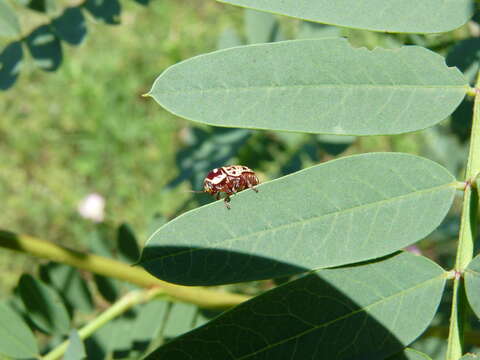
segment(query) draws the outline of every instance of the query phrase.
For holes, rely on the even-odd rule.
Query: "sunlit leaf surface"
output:
[[[450,31],[466,23],[473,13],[473,3],[469,0],[442,1],[434,0],[340,0],[298,0],[294,1],[278,0],[217,0],[228,4],[237,5],[317,22],[356,28],[380,31],[415,33],[430,33]]]
[[[344,39],[334,38],[289,41],[232,48],[198,56],[170,67],[157,78],[149,94],[160,104],[172,113],[194,121],[219,126],[352,135],[396,134],[422,129],[438,123],[454,111],[464,97],[467,87],[467,81],[457,69],[446,67],[443,57],[424,48],[412,46],[393,50],[354,48]]]
[[[184,214],[161,227],[149,238],[139,263],[154,275],[167,281],[190,285],[227,283],[269,278],[304,272],[311,269],[341,265],[370,259],[394,252],[426,236],[438,226],[451,206],[455,190],[454,178],[446,169],[427,159],[399,153],[372,153],[343,158],[309,168],[259,186],[257,194],[249,189],[232,197],[230,210],[221,202],[207,205]]]

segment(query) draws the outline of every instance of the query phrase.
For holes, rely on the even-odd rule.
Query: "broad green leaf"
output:
[[[371,153],[342,158],[306,169],[259,186],[257,194],[249,189],[232,197],[230,210],[220,201],[188,212],[159,228],[148,240],[142,254],[140,264],[155,276],[170,282],[191,285],[209,285],[278,277],[299,273],[312,269],[342,265],[383,256],[409,245],[426,236],[438,226],[450,208],[455,191],[454,178],[446,169],[427,159],[400,153]]]
[[[6,0],[0,0],[0,37],[16,37],[20,35],[20,26],[18,18],[15,12],[7,2]]]
[[[63,360],[80,360],[86,358],[85,348],[83,343],[79,336],[78,332],[74,329],[70,332],[69,340],[69,344],[64,356]]]
[[[335,38],[287,41],[226,49],[195,57],[170,67],[157,78],[149,94],[160,104],[172,113],[194,121],[217,126],[353,135],[395,134],[418,130],[435,125],[452,113],[464,97],[468,85],[466,80],[457,69],[446,67],[443,57],[424,48],[409,45],[395,50],[355,48],[351,47],[346,39]]]
[[[470,263],[467,268],[465,272],[465,285],[467,297],[470,305],[478,318],[480,318],[480,255],[477,255]]]
[[[33,333],[20,317],[7,305],[3,303],[0,303],[0,359],[3,355],[15,358],[36,358],[38,355],[38,347]]]
[[[401,353],[388,358],[388,360],[432,360],[429,356],[419,351],[409,348],[407,348]]]
[[[247,42],[250,44],[261,43],[265,43],[273,41],[277,24],[276,20],[274,16],[270,14],[247,9],[244,14]]]
[[[459,27],[467,22],[473,13],[473,3],[469,0],[442,1],[434,0],[342,0],[298,0],[294,1],[274,0],[216,0],[226,3],[275,13],[311,21],[335,25],[378,31],[409,33],[432,33],[449,31]]]
[[[50,334],[65,334],[69,333],[70,321],[68,313],[59,295],[51,287],[27,274],[25,274],[20,278],[19,285],[20,295],[27,311],[28,316],[35,325],[42,330]]]
[[[185,360],[190,359],[243,359],[292,359],[356,359],[381,360],[400,351],[422,333],[432,320],[442,296],[446,275],[440,267],[424,257],[403,253],[375,262],[334,269],[321,270],[279,287],[238,306],[199,328],[171,341],[148,356],[148,360],[163,359]]]
[[[480,359],[479,355],[473,354],[467,354],[463,356],[458,360],[476,360]]]

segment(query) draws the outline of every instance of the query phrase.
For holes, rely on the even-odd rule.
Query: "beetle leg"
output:
[[[227,194],[225,198],[224,199],[224,203],[227,209],[230,210],[230,208],[231,208],[229,204],[230,200],[230,198],[228,194]]]
[[[216,200],[220,200],[220,193],[217,193],[216,196]]]
[[[257,188],[254,187],[248,179],[246,179],[246,181],[248,188],[252,189],[253,190],[257,193],[259,192]]]

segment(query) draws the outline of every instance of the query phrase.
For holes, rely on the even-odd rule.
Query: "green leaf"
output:
[[[478,318],[480,318],[480,255],[477,255],[470,263],[465,271],[464,278],[465,276],[465,286],[467,297],[471,307],[475,313]]]
[[[277,288],[238,306],[199,328],[173,340],[149,355],[146,359],[233,359],[305,359],[309,358],[342,360],[347,359],[357,359],[380,360],[399,352],[423,332],[431,321],[436,311],[442,295],[446,277],[445,272],[437,265],[424,257],[403,253],[375,262],[342,268],[321,270]]]
[[[20,24],[17,16],[15,12],[7,2],[6,0],[0,0],[0,37],[15,37],[20,36],[21,29],[20,28]]]
[[[28,48],[33,58],[36,65],[44,71],[55,71],[60,65],[63,58],[61,44],[59,38],[54,34],[51,27],[47,25],[44,25],[39,27],[30,33],[25,40]]]
[[[87,34],[87,30],[85,18],[80,8],[78,7],[69,7],[64,10],[63,14],[52,21],[52,25],[56,33],[60,39],[67,42],[72,45],[79,45],[83,41]]]
[[[11,43],[4,48],[0,54],[0,90],[5,90],[11,87],[15,82],[18,77],[21,67],[23,59],[23,50],[20,42],[15,41]]]
[[[438,0],[423,0],[419,2],[415,0],[343,0],[339,1],[323,0],[298,0],[294,1],[274,0],[216,0],[225,3],[254,9],[266,11],[316,22],[369,30],[408,33],[432,33],[449,31],[459,27],[467,22],[473,13],[473,3],[469,0],[459,0],[438,2]]]
[[[277,24],[276,20],[274,16],[270,14],[247,9],[244,14],[245,18],[245,23],[247,42],[250,44],[261,43],[265,43],[273,41]]]
[[[160,104],[173,113],[191,120],[217,126],[265,129],[346,135],[396,134],[418,130],[435,125],[452,113],[462,100],[467,89],[467,81],[457,69],[447,67],[442,57],[424,48],[412,46],[391,50],[377,48],[371,51],[364,48],[352,48],[345,39],[325,38],[321,39],[288,41],[232,48],[198,56],[172,66],[157,78],[149,94]]]
[[[372,153],[347,157],[321,164],[258,186],[259,193],[248,190],[235,195],[231,202],[231,210],[227,210],[223,202],[217,202],[183,214],[160,228],[150,237],[143,251],[140,264],[155,276],[170,282],[191,285],[209,285],[278,277],[304,272],[308,270],[357,262],[386,255],[404,247],[426,236],[438,226],[449,210],[455,193],[454,178],[446,169],[427,159],[400,153]]]
[[[393,356],[388,358],[388,360],[432,360],[429,356],[421,352],[414,349],[408,348],[407,347],[404,351],[399,354]]]
[[[38,356],[38,348],[35,337],[30,329],[18,315],[7,305],[3,303],[0,303],[0,359],[2,354],[14,358],[33,358]]]
[[[87,9],[96,20],[104,22],[105,24],[116,25],[120,23],[121,5],[118,0],[86,0],[83,6]]]
[[[123,261],[131,263],[137,262],[140,256],[140,250],[136,238],[132,229],[128,224],[124,223],[119,226],[117,233],[117,246],[119,253],[119,258]]]
[[[79,336],[78,332],[74,329],[70,332],[69,340],[69,344],[64,356],[63,360],[80,360],[86,358],[85,348],[83,343]]]
[[[458,360],[476,360],[480,359],[479,355],[473,354],[467,354],[463,356]]]
[[[19,287],[20,295],[27,311],[28,316],[35,325],[42,330],[50,334],[67,334],[70,329],[70,321],[68,313],[59,295],[51,287],[27,274],[23,274],[19,282]]]
[[[40,272],[43,281],[44,281],[51,285],[62,297],[70,309],[77,310],[87,313],[93,311],[94,306],[92,296],[86,282],[82,277],[77,269],[66,265],[51,262],[41,267]]]

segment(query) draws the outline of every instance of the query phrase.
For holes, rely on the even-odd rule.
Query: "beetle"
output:
[[[254,171],[245,166],[239,165],[228,165],[230,166],[225,166],[211,170],[204,179],[203,187],[203,191],[215,196],[218,201],[222,192],[226,194],[224,202],[228,210],[229,208],[230,196],[245,189],[250,188],[256,192],[259,192],[254,186],[259,184],[259,180]]]

